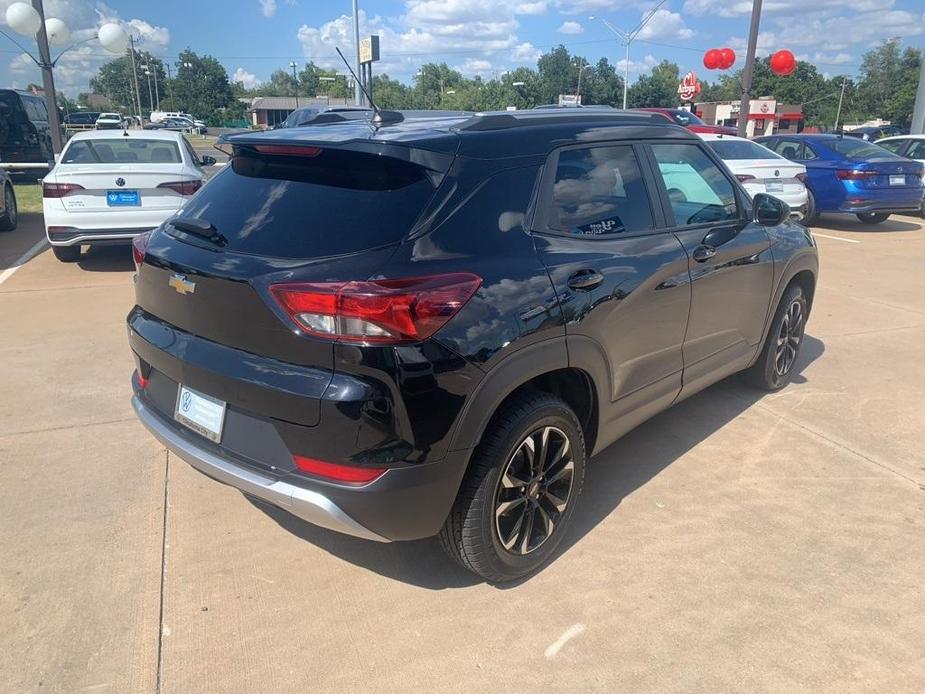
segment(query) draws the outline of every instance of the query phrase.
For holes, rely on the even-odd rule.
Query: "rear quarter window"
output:
[[[184,209],[184,216],[207,220],[226,238],[226,250],[259,255],[292,258],[308,258],[347,254],[398,242],[410,231],[435,191],[424,170],[413,164],[389,157],[335,150],[324,150],[314,157],[297,156],[261,155],[246,147],[237,147],[231,160]]]

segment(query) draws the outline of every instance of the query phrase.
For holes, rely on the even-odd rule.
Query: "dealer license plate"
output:
[[[180,384],[178,392],[175,415],[177,421],[203,436],[217,443],[221,440],[224,419],[226,407],[226,403]]]
[[[106,193],[107,205],[111,207],[134,206],[140,206],[140,196],[138,190],[111,190]]]

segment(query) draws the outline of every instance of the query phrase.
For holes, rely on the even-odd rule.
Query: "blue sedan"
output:
[[[810,224],[820,212],[854,213],[863,222],[875,224],[883,222],[893,213],[918,214],[923,200],[923,164],[899,156],[883,148],[860,139],[821,134],[761,136],[755,140],[786,158],[804,165],[807,169],[805,183],[809,191],[808,212],[804,220]]]

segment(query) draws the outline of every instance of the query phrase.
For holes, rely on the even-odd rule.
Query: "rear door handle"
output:
[[[578,290],[590,290],[600,285],[603,281],[604,277],[600,272],[590,269],[584,269],[575,272],[569,278],[568,285],[571,289]]]
[[[700,245],[693,250],[692,257],[697,262],[704,262],[716,255],[716,248],[708,245]]]

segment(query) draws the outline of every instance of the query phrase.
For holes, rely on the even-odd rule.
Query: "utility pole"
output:
[[[915,134],[925,134],[925,58],[923,58],[913,115],[911,126],[910,133]]]
[[[297,74],[297,64],[295,61],[291,61],[289,65],[292,71],[293,78],[294,82],[295,98],[295,104],[297,110],[299,107],[298,81]]]
[[[847,78],[844,78],[842,84],[839,98],[837,110],[833,132],[837,132],[839,127],[840,115],[842,107],[845,90],[847,82]]]
[[[358,76],[361,68],[360,63],[359,29],[358,0],[353,0],[353,21],[355,52],[355,63],[354,68]],[[355,105],[359,106],[363,106],[363,94],[359,82],[355,80]]]
[[[45,95],[48,114],[48,120],[54,154],[60,154],[63,145],[60,120],[57,105],[55,88],[49,46],[46,32],[44,10],[42,0],[32,0],[32,6],[38,12],[41,22],[37,37],[37,42],[43,81],[43,88]],[[54,164],[54,156],[49,163]]]
[[[762,0],[753,0],[753,4],[749,36],[747,46],[746,63],[742,74],[739,118],[737,124],[737,132],[739,137],[746,137],[748,120],[750,109],[750,99],[759,28],[762,5]]]
[[[176,104],[174,100],[174,96],[173,92],[171,70],[169,62],[165,62],[166,71],[167,71],[168,80],[167,84],[168,96],[173,106],[173,109],[176,109]]]
[[[144,122],[142,114],[140,93],[138,84],[136,63],[135,60],[135,52],[134,37],[130,33],[129,37],[130,41],[130,50],[133,82],[136,100],[137,111],[141,124]]]

